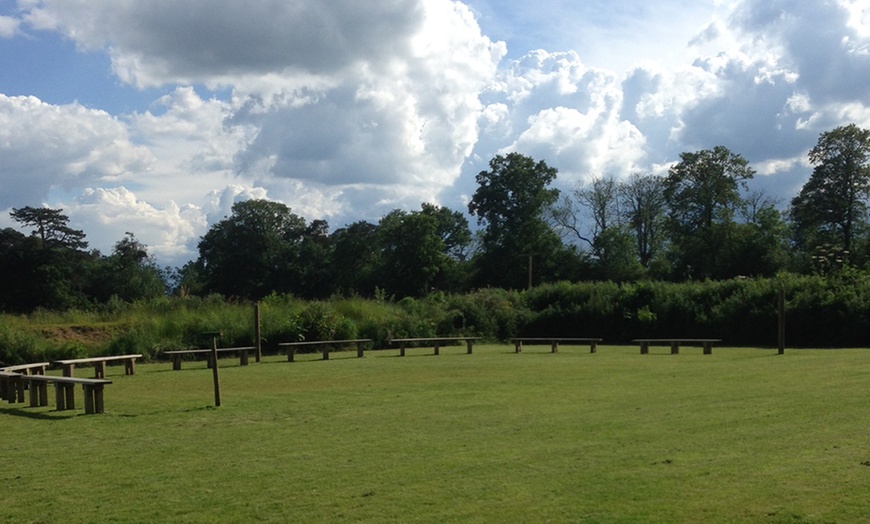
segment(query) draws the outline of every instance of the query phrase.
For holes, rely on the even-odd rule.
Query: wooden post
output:
[[[219,378],[217,350],[217,339],[221,336],[221,332],[209,332],[203,334],[206,336],[211,337],[212,341],[211,354],[211,359],[213,363],[212,369],[213,371],[214,392],[215,400],[215,407],[221,407],[221,395]]]
[[[779,354],[781,355],[785,354],[785,289],[779,289],[779,296],[778,315],[779,325],[777,331],[777,346],[779,350]]]
[[[256,362],[261,362],[262,354],[261,340],[260,323],[260,313],[259,304],[255,302],[254,307],[254,333],[256,353]]]

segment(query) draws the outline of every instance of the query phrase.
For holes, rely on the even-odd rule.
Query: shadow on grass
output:
[[[0,414],[28,418],[38,420],[65,420],[73,418],[79,415],[71,411],[68,416],[51,415],[43,412],[38,412],[28,411],[27,408],[0,408]],[[55,413],[59,413],[56,410]]]

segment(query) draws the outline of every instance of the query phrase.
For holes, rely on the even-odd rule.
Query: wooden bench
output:
[[[182,360],[184,356],[204,354],[208,356],[208,368],[212,368],[213,364],[211,356],[213,349],[191,349],[187,350],[182,350],[164,351],[163,354],[170,356],[172,363],[172,370],[181,370]],[[218,348],[217,353],[234,352],[238,352],[240,357],[240,366],[247,366],[249,362],[249,352],[257,350],[254,346],[248,347]]]
[[[28,375],[32,375],[36,374],[40,375],[44,375],[47,368],[50,364],[49,362],[42,362],[38,363],[33,363],[9,366],[0,368],[0,372],[13,372]]]
[[[671,354],[679,354],[680,345],[697,345],[703,347],[703,354],[707,355],[712,354],[712,347],[713,343],[721,342],[721,339],[681,338],[675,339],[635,339],[632,341],[640,344],[640,354],[648,354],[650,345],[670,345],[671,350]]]
[[[84,393],[84,408],[86,414],[104,413],[104,386],[113,382],[109,380],[81,378],[49,375],[27,375],[11,372],[0,372],[0,396],[11,403],[25,401],[24,396],[25,385],[29,386],[30,407],[48,406],[47,384],[51,383],[55,385],[56,392],[55,397],[58,411],[75,409],[75,402],[74,389],[75,385],[82,385]]]
[[[434,355],[440,355],[440,346],[454,342],[461,341],[465,341],[467,346],[467,354],[472,354],[473,345],[473,341],[481,339],[478,337],[426,337],[424,338],[408,338],[392,339],[390,343],[398,343],[400,350],[400,356],[405,356],[406,350],[409,344],[430,343],[434,348]]]
[[[62,367],[64,376],[73,378],[75,366],[79,364],[94,364],[95,374],[94,378],[101,379],[105,379],[107,362],[123,361],[126,375],[135,375],[135,362],[137,358],[142,358],[142,354],[130,354],[128,355],[119,355],[74,359],[67,359],[54,361],[54,364]]]
[[[552,353],[557,353],[560,343],[565,344],[590,344],[590,353],[597,353],[597,344],[603,340],[600,338],[566,338],[558,337],[554,338],[540,337],[536,338],[523,337],[510,339],[515,346],[515,352],[518,353],[522,352],[523,344],[527,344],[531,345],[535,344],[542,345],[550,344]]]
[[[322,356],[323,360],[329,360],[329,349],[334,346],[348,345],[355,344],[357,348],[357,357],[361,359],[364,355],[364,345],[371,342],[371,339],[349,339],[345,340],[303,341],[297,342],[279,343],[278,346],[287,349],[288,362],[294,362],[295,354],[297,349],[310,346],[321,346]]]

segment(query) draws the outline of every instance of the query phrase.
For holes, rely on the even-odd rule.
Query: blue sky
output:
[[[752,185],[785,205],[810,175],[805,154],[822,132],[851,122],[870,128],[870,0],[661,0],[537,0],[401,0],[362,2],[355,0],[263,0],[252,3],[224,0],[0,0],[0,227],[16,226],[7,215],[12,207],[45,205],[64,209],[73,226],[84,230],[92,246],[106,253],[128,232],[133,232],[163,264],[178,265],[196,257],[197,240],[240,199],[267,198],[283,202],[306,220],[324,219],[337,228],[358,220],[376,221],[394,208],[417,209],[425,201],[464,211],[475,188],[474,177],[495,154],[520,151],[559,169],[557,185],[566,194],[597,176],[624,178],[635,172],[663,174],[682,152],[723,145],[746,157],[758,173]]]

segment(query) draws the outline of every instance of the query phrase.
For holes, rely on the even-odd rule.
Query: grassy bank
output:
[[[856,522],[870,511],[870,447],[867,443],[870,357],[866,350],[790,351],[781,357],[768,350],[716,348],[710,357],[688,347],[674,357],[661,347],[642,357],[636,347],[602,346],[594,356],[585,348],[564,347],[555,355],[544,347],[529,347],[520,355],[505,345],[477,346],[472,356],[459,347],[445,349],[438,358],[419,348],[400,359],[395,351],[372,352],[357,360],[353,352],[335,354],[327,363],[310,354],[291,364],[276,356],[244,368],[232,359],[222,360],[223,407],[212,408],[211,371],[199,362],[174,373],[168,363],[144,364],[132,378],[111,367],[105,416],[1,405],[0,435],[6,448],[0,520],[19,522],[249,522],[367,521],[372,522],[580,522]]]

